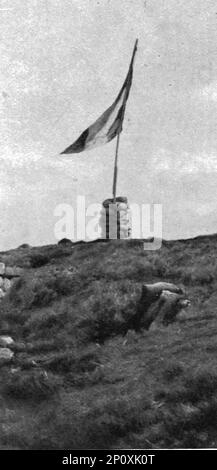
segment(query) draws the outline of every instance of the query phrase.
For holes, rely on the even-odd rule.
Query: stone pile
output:
[[[13,267],[9,266],[5,266],[5,263],[1,262],[0,263],[0,299],[4,297],[9,289],[10,289],[14,280],[19,277],[22,273],[22,269],[18,267],[14,266]]]
[[[112,199],[107,199],[103,202],[103,206],[101,214],[100,222],[101,230],[101,238],[108,239],[126,239],[131,237],[131,217],[130,208],[126,197],[117,197],[115,204]]]

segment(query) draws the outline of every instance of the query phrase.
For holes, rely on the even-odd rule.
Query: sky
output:
[[[217,124],[217,5],[215,0],[15,0],[0,0],[0,47],[1,59],[0,82],[0,125],[1,129],[0,154],[0,250],[6,250],[24,243],[39,245],[56,242],[54,227],[58,219],[54,212],[59,204],[68,204],[76,209],[77,196],[85,196],[86,205],[98,203],[111,196],[115,146],[115,140],[101,147],[75,155],[58,155],[114,101],[125,79],[135,40],[139,39],[138,49],[135,61],[133,82],[127,105],[119,152],[118,195],[126,196],[131,204],[162,204],[163,216],[163,237],[168,239],[192,237],[201,234],[217,232]]]

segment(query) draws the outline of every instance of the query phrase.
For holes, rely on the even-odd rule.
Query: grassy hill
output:
[[[156,251],[144,251],[142,241],[117,241],[76,244],[66,247],[57,245],[34,248],[25,247],[0,253],[0,260],[10,266],[24,267],[24,273],[0,303],[0,334],[9,334],[15,341],[11,348],[14,352],[13,363],[1,365],[0,384],[0,448],[32,449],[95,448],[132,448],[217,447],[217,257],[217,236],[213,235],[187,240],[164,242],[162,248]],[[138,334],[130,330],[125,338],[117,332],[116,325],[133,314],[143,282],[155,282],[161,280],[174,282],[185,287],[192,304],[188,311],[180,315],[175,323],[167,327],[160,327]]]

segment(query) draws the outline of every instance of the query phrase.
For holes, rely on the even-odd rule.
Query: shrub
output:
[[[62,380],[58,377],[50,373],[48,375],[43,369],[30,370],[26,371],[21,369],[14,373],[9,376],[7,381],[3,389],[3,394],[18,399],[26,399],[36,401],[40,401],[46,399],[56,393],[62,384]]]
[[[108,263],[102,262],[100,263],[98,269],[98,275],[107,279],[110,281],[131,280],[137,282],[144,281],[146,276],[150,276],[154,274],[154,268],[152,264],[147,260],[142,261],[136,258],[131,260],[127,259],[119,260],[115,258]]]
[[[64,238],[62,239],[59,241],[58,240],[58,245],[63,246],[63,247],[66,246],[72,246],[73,244],[73,243],[70,239]]]
[[[46,265],[49,261],[49,257],[45,255],[38,253],[36,254],[32,254],[30,257],[30,266],[33,268],[37,268]]]
[[[70,372],[74,374],[81,374],[94,371],[96,367],[100,365],[100,361],[99,357],[98,350],[96,352],[95,348],[86,348],[85,353],[81,350],[74,346],[66,347],[65,351],[62,347],[59,351],[52,351],[44,355],[40,360],[40,362],[45,369],[51,371],[56,374],[64,374]]]
[[[205,398],[207,399],[216,394],[217,384],[217,375],[210,372],[204,371],[200,371],[190,375],[185,379],[184,383],[187,391],[187,395],[189,399],[192,403],[197,402]]]
[[[123,281],[123,280],[119,283],[114,282],[109,283],[105,283],[101,281],[97,281],[93,284],[91,294],[86,300],[81,303],[80,316],[76,323],[76,329],[82,333],[84,339],[91,341],[95,341],[102,343],[108,338],[115,335],[124,333],[129,319],[131,318],[135,311],[136,301],[141,290],[140,285],[129,280]]]
[[[105,339],[113,335],[118,332],[118,326],[121,322],[118,319],[118,309],[112,299],[105,298],[100,301],[99,299],[92,299],[88,302],[88,306],[89,310],[86,314],[84,319],[80,320],[77,325],[77,328],[84,330],[87,340],[92,341],[96,341],[100,343],[104,343]]]
[[[74,449],[89,449],[110,448],[121,436],[124,437],[130,432],[137,432],[143,427],[143,415],[140,411],[143,407],[141,403],[134,403],[124,396],[103,397],[91,406],[84,406],[82,396],[77,393],[71,394],[62,392],[58,401],[53,406],[46,410],[40,418],[40,430],[34,443],[38,448],[61,449],[67,448]]]
[[[176,378],[183,374],[184,370],[183,366],[177,363],[172,363],[165,369],[163,373],[163,377],[164,377],[166,381],[170,382],[174,380]]]
[[[137,433],[144,425],[144,416],[141,403],[137,404],[129,400],[129,398],[124,396],[111,399],[109,398],[103,401],[93,408],[87,415],[85,421],[85,430],[87,434],[88,448],[107,448],[113,445],[117,439],[125,436],[131,432]]]
[[[39,312],[35,312],[29,317],[27,319],[24,326],[25,330],[25,332],[36,331],[38,335],[40,331],[42,337],[47,336],[48,334],[48,330],[50,330],[51,331],[53,327],[57,326],[59,328],[63,328],[65,323],[66,315],[65,311],[60,311],[56,312],[55,310],[49,308],[49,309],[44,310],[42,308]]]
[[[212,267],[208,267],[200,266],[197,267],[193,266],[195,267],[190,267],[182,270],[184,271],[181,274],[181,278],[183,282],[189,285],[191,284],[196,285],[204,285],[212,283],[215,278],[215,274]]]
[[[59,275],[55,273],[45,273],[44,276],[31,278],[21,278],[13,285],[9,292],[10,301],[14,304],[22,306],[24,308],[28,308],[45,307],[55,300],[59,297],[77,292],[79,287],[79,279],[73,273],[72,276],[63,274]]]

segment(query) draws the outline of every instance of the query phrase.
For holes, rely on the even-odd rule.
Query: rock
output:
[[[11,287],[11,280],[7,278],[4,278],[3,285],[3,289],[6,293]]]
[[[5,278],[6,276],[9,280],[10,279],[14,277],[20,277],[22,273],[22,269],[18,267],[14,266],[12,267],[6,267],[5,270]]]
[[[14,374],[21,371],[21,367],[17,367],[15,368],[11,368],[11,373]]]
[[[158,316],[163,304],[165,301],[164,296],[162,296],[162,292],[169,291],[170,298],[172,299],[174,295],[178,300],[183,293],[183,289],[179,287],[174,284],[165,282],[159,282],[152,284],[143,284],[142,289],[141,296],[138,302],[136,307],[136,311],[133,317],[129,321],[129,328],[134,329],[138,331],[143,328],[148,330],[153,322],[155,321]],[[165,316],[165,312],[163,312],[163,319]]]
[[[15,342],[14,341],[10,336],[0,336],[0,347],[2,348],[6,348]]]
[[[186,415],[199,414],[200,410],[195,406],[187,404],[181,404],[181,407],[183,411]]]
[[[4,293],[3,289],[0,288],[0,299],[4,297],[5,295],[5,291]]]
[[[5,264],[2,262],[0,262],[0,274],[1,276],[5,274]]]
[[[2,277],[0,277],[0,288],[2,288],[4,283],[4,278]]]
[[[14,353],[8,348],[0,348],[0,365],[2,365],[3,364],[11,361],[14,355]]]
[[[184,289],[172,283],[164,282],[165,281],[161,281],[151,284],[144,284],[143,286],[143,290],[144,288],[146,293],[147,291],[151,294],[155,296],[157,294],[162,294],[163,291],[172,292],[170,293],[184,294]]]
[[[175,321],[176,317],[181,310],[189,307],[191,303],[190,303],[189,299],[185,298],[179,294],[165,290],[162,293],[159,305],[161,310],[160,314],[162,321],[163,325],[167,326],[171,323]]]

